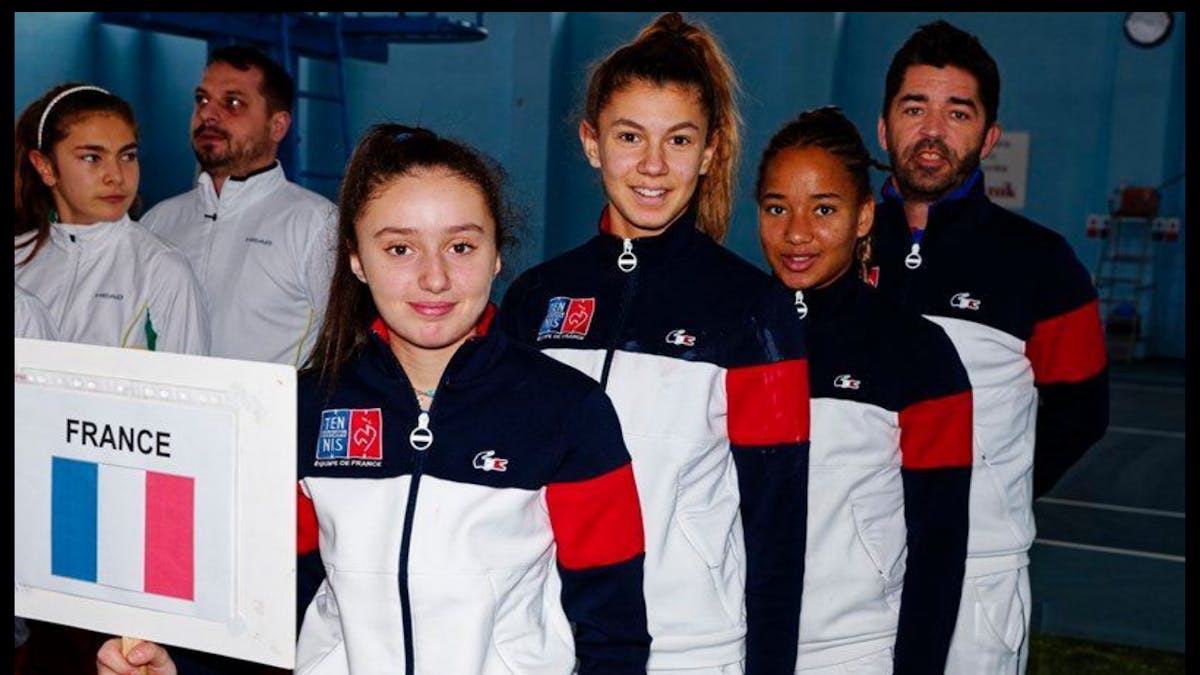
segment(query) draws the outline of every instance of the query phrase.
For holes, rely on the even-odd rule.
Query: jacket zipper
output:
[[[407,570],[416,501],[420,482],[423,472],[426,454],[433,441],[433,433],[429,429],[430,411],[421,411],[418,416],[418,425],[409,433],[409,441],[415,455],[403,526],[400,553],[399,576],[399,588],[405,649],[405,673],[414,673],[412,614],[408,588],[408,579]],[[430,404],[431,411],[436,401]]]
[[[208,213],[202,213],[203,218],[212,222],[205,225],[210,228],[209,232],[205,235],[206,245],[203,259],[202,282],[207,287],[210,282],[211,273],[212,271],[210,265],[213,246],[216,233],[212,231],[215,227],[215,223],[220,209],[219,196],[218,194],[216,208],[214,208],[211,220]],[[198,277],[202,272],[197,272]]]
[[[77,289],[77,281],[83,253],[82,244],[77,241],[74,234],[68,234],[71,243],[68,249],[74,263],[72,267],[71,280],[67,288],[67,293],[66,300],[63,306],[63,313],[58,319],[57,327],[61,330],[66,321],[71,310],[71,304],[76,293]]]
[[[794,296],[794,304],[798,317],[802,320],[806,318],[809,310],[804,300],[804,294],[802,290],[796,290]]]
[[[905,280],[900,301],[901,305],[907,307],[912,288],[916,283],[918,275],[922,273],[924,260],[921,254],[921,249],[926,237],[929,224],[927,219],[926,227],[915,232],[908,226],[906,216],[905,223],[907,234],[906,240],[910,243],[910,249],[903,259],[904,266],[909,273],[904,275]],[[914,308],[918,313],[923,313],[923,308],[918,306]]]
[[[609,374],[616,349],[620,342],[623,333],[623,329],[637,284],[637,272],[638,260],[633,251],[633,240],[626,238],[623,242],[623,250],[617,260],[617,267],[628,276],[619,307],[618,320],[609,347],[606,352],[600,382],[601,387],[606,390]]]
[[[430,428],[431,416],[437,401],[436,396],[430,403],[429,410],[420,410],[420,403],[397,359],[395,365],[419,412],[417,426],[410,431],[408,439],[414,453],[414,462],[405,512],[400,551],[398,578],[405,650],[405,673],[411,675],[415,672],[411,601],[408,590],[408,562],[417,496],[426,458],[434,440],[434,434]],[[464,352],[461,346],[447,365],[437,386],[437,391],[443,391],[455,363]]]

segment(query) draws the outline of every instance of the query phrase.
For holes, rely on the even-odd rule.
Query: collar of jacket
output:
[[[963,184],[950,193],[930,205],[926,225],[926,229],[935,224],[945,222],[953,222],[968,209],[988,201],[983,173],[980,168],[976,168]],[[904,198],[895,186],[895,175],[888,178],[881,190],[884,207],[903,213]]]
[[[243,207],[258,201],[277,187],[288,181],[280,164],[277,160],[270,165],[240,177],[230,176],[225,180],[220,195],[216,193],[212,177],[206,172],[202,172],[197,180],[197,184],[204,198],[205,208],[217,210],[221,215],[226,215]]]
[[[117,220],[97,222],[90,225],[82,225],[66,223],[52,223],[50,227],[50,239],[57,244],[64,246],[81,246],[100,240],[132,223],[131,218],[126,214]]]
[[[492,371],[508,343],[501,330],[491,331],[490,327],[496,312],[495,304],[489,302],[476,325],[476,334],[465,341],[454,354],[448,364],[439,388],[468,386]],[[368,348],[387,370],[395,369],[395,374],[407,381],[407,377],[391,349],[387,339],[387,328],[380,316],[371,325],[372,338]]]
[[[637,256],[639,265],[646,263],[652,264],[673,258],[685,252],[697,242],[698,237],[708,237],[696,228],[697,207],[694,201],[679,218],[658,235],[637,238],[633,240],[633,253]],[[617,257],[623,252],[624,238],[611,233],[608,205],[602,210],[598,225],[600,232],[595,239],[606,257],[611,257],[615,267]]]
[[[819,322],[830,317],[838,316],[850,310],[856,297],[867,287],[859,278],[857,272],[857,262],[852,262],[851,267],[826,287],[803,290],[805,303],[809,308],[808,319]]]

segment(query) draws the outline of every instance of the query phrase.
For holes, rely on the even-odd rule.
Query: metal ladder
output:
[[[215,47],[232,44],[251,44],[269,54],[288,70],[298,88],[293,113],[293,128],[280,146],[279,159],[288,177],[312,189],[314,184],[339,179],[352,149],[346,95],[346,58],[376,63],[388,63],[390,43],[444,44],[474,42],[486,39],[489,33],[483,24],[484,12],[469,13],[473,18],[457,18],[441,13],[246,12],[99,12],[100,22],[206,40],[210,52]],[[301,101],[322,101],[339,107],[341,152],[338,161],[324,160],[326,171],[315,171],[301,165],[302,149],[306,165],[321,163],[312,143],[302,143],[300,130],[308,118],[299,111]],[[300,58],[335,63],[337,70],[335,92],[320,92],[300,89],[299,70]]]
[[[292,50],[291,29],[295,13],[284,13],[280,22],[279,62],[283,64],[296,84],[296,108],[305,100],[326,102],[337,106],[340,125],[341,158],[344,164],[352,149],[349,128],[349,117],[345,94],[346,89],[345,42],[342,28],[344,15],[338,11],[325,16],[317,13],[301,13],[329,24],[334,48],[333,58],[336,68],[336,87],[332,93],[301,88],[299,62],[302,55]],[[294,180],[313,190],[317,181],[339,181],[343,172],[320,171],[309,169],[301,150],[301,131],[294,122],[292,132],[286,138],[286,148],[281,148],[281,161],[285,167],[295,167]],[[308,119],[310,115],[300,115],[297,109],[296,120]]]
[[[1105,322],[1109,359],[1129,361],[1141,357],[1148,337],[1145,333],[1143,320],[1148,314],[1153,289],[1155,217],[1131,216],[1113,213],[1106,217],[1105,237],[1100,250],[1094,279],[1098,293],[1101,316]]]

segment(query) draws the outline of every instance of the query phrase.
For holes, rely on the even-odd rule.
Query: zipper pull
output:
[[[429,420],[429,412],[422,411],[419,415],[417,427],[410,432],[409,438],[410,444],[415,450],[422,451],[426,450],[433,443],[433,432],[428,428]]]
[[[808,313],[808,308],[804,301],[803,291],[797,290],[795,293],[795,299],[794,304],[798,315],[800,319],[804,319]]]
[[[911,270],[915,270],[922,264],[923,260],[920,254],[920,243],[913,243],[910,252],[905,256],[904,263],[907,268]]]
[[[623,251],[618,258],[617,264],[619,269],[623,272],[628,273],[635,269],[638,261],[636,256],[633,252],[633,241],[630,239],[624,239],[623,246]]]

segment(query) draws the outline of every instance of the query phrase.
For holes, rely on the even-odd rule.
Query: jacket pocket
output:
[[[322,584],[306,611],[297,644],[296,670],[297,675],[319,675],[327,673],[345,673],[349,670],[337,604],[326,582]]]
[[[869,559],[879,577],[880,593],[895,613],[899,611],[899,596],[903,585],[907,532],[904,516],[903,490],[901,485],[896,484],[893,489],[872,490],[869,494],[862,492],[851,495],[850,506],[858,541]]]
[[[714,501],[703,508],[683,509],[677,512],[676,519],[682,534],[690,546],[708,569],[713,588],[728,618],[736,624],[742,622],[745,572],[741,554],[737,549],[743,545],[739,530],[739,504],[735,493],[724,491]]]
[[[493,643],[501,668],[494,671],[508,675],[564,675],[570,671],[575,662],[573,634],[561,604],[562,586],[559,576],[548,560],[525,571],[515,570],[493,570],[489,576],[497,601],[493,631]]]
[[[998,525],[1003,532],[1012,536],[1010,542],[992,539],[979,542],[979,546],[972,546],[969,550],[986,552],[1018,547],[1025,538],[1017,526],[1017,520],[1027,514],[1019,505],[1023,503],[1033,503],[1027,475],[1018,476],[1005,487],[1004,465],[994,463],[991,457],[984,455],[973,468],[973,474],[979,474],[972,486],[986,492],[979,495],[985,503],[971,509],[972,529],[977,531],[975,536],[982,536],[990,530],[994,536],[1003,534],[996,531]],[[1003,525],[994,522],[981,522],[978,517],[985,514],[991,518],[1003,520]]]
[[[1007,571],[996,574],[967,579],[975,604],[974,611],[986,634],[995,641],[996,645],[1011,654],[1016,654],[1026,639],[1025,602],[1019,590],[1019,571]]]

